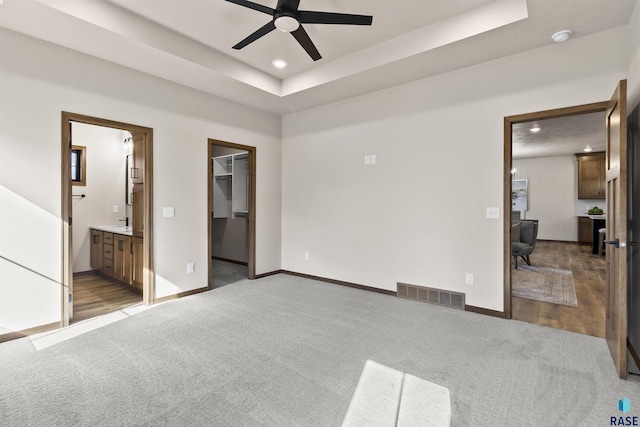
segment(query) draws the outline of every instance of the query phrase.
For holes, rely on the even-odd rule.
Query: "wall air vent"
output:
[[[397,296],[403,298],[430,303],[454,308],[464,310],[465,308],[465,294],[461,293],[426,287],[397,282]]]

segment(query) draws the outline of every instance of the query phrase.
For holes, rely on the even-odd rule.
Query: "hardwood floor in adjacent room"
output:
[[[73,281],[73,295],[74,301],[73,305],[74,313],[71,323],[76,323],[94,317],[110,313],[142,302],[142,295],[132,287],[123,284],[96,273],[74,275]]]
[[[600,337],[605,337],[605,279],[606,265],[604,256],[591,254],[591,247],[570,242],[544,241],[538,240],[535,250],[530,256],[532,265],[557,269],[564,269],[572,271],[578,303],[578,308],[516,297],[512,297],[512,315],[513,319],[569,331]]]

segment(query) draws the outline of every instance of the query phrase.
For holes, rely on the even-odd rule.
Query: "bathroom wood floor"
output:
[[[591,254],[591,246],[581,245],[571,242],[539,241],[530,257],[532,265],[558,269],[572,270],[578,303],[578,307],[573,307],[543,302],[516,297],[512,297],[512,315],[513,319],[569,331],[600,337],[605,337],[605,279],[606,265],[604,256]]]
[[[73,306],[74,314],[71,324],[76,323],[94,317],[110,313],[142,302],[142,295],[132,288],[96,273],[83,273],[78,275],[74,275],[73,282],[73,295],[74,301]]]

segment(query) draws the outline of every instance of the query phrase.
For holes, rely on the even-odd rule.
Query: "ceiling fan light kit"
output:
[[[300,27],[300,23],[295,17],[283,14],[275,18],[273,22],[276,28],[281,31],[290,33],[296,30]]]
[[[232,3],[273,16],[272,20],[232,47],[237,50],[243,48],[276,29],[285,32],[289,32],[315,62],[322,58],[316,47],[309,37],[302,24],[328,24],[351,25],[372,25],[373,17],[368,15],[357,15],[340,13],[313,11],[302,11],[298,10],[300,0],[278,0],[275,9],[246,0],[225,0]]]

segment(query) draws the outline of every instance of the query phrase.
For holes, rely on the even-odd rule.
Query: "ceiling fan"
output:
[[[354,25],[372,25],[373,16],[326,12],[298,10],[300,0],[278,0],[277,4],[275,9],[246,0],[225,0],[272,16],[272,20],[237,44],[233,48],[239,50],[276,29],[291,33],[314,61],[322,58],[317,49],[309,37],[302,24],[331,24]]]

